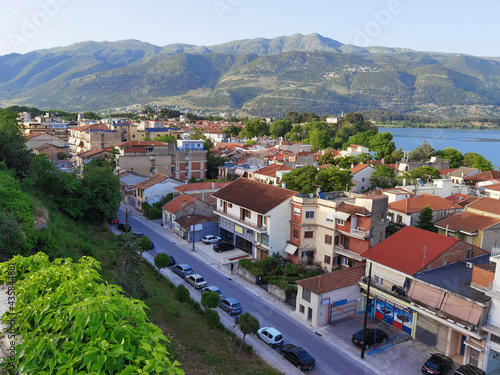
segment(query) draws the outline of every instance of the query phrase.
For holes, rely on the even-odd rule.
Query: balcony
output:
[[[371,231],[367,231],[354,228],[351,228],[350,231],[344,231],[340,229],[338,229],[339,232],[345,235],[358,238],[364,240],[369,238],[370,232]]]
[[[228,213],[222,211],[216,210],[218,211],[214,211],[214,213],[220,216],[246,227],[260,233],[267,233],[267,226],[265,225],[261,226],[257,226],[256,224],[243,220],[238,216],[232,215]]]

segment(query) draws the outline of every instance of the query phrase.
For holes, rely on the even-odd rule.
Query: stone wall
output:
[[[257,284],[257,277],[253,275],[250,271],[247,270],[242,267],[237,267],[237,274],[243,278],[244,280],[253,284]]]
[[[268,287],[268,293],[275,297],[279,300],[283,302],[286,302],[287,298],[286,293],[286,291],[280,288],[276,285],[269,284]]]

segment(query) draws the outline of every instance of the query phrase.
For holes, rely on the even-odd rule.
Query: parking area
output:
[[[229,264],[233,262],[237,263],[238,260],[245,258],[252,258],[249,254],[237,248],[233,250],[229,250],[225,251],[219,253],[213,250],[213,244],[206,244],[200,241],[195,244],[197,252],[201,252],[204,255],[214,259],[217,262],[222,265]]]

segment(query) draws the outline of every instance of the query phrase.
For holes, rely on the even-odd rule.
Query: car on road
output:
[[[272,347],[278,347],[283,345],[284,340],[283,336],[278,330],[273,327],[262,327],[264,328],[260,328],[257,332],[258,337]]]
[[[140,238],[145,235],[144,234],[142,231],[134,231],[134,234],[136,238]]]
[[[431,374],[444,374],[448,369],[452,367],[453,361],[451,358],[439,353],[434,353],[424,364],[421,369],[422,373]]]
[[[175,259],[172,255],[168,254],[170,260],[169,265],[170,266],[174,265],[176,264],[176,260]]]
[[[207,286],[207,282],[205,280],[201,275],[197,274],[191,274],[187,276],[186,277],[186,281],[190,284],[196,289],[200,289],[206,286]]]
[[[316,364],[315,360],[307,351],[300,347],[298,347],[292,344],[287,344],[280,348],[280,355],[289,361],[295,366],[301,370],[309,370],[314,368]]]
[[[172,270],[173,272],[184,278],[184,277],[193,273],[193,271],[191,267],[189,265],[185,264],[179,264],[172,268]]]
[[[118,229],[123,232],[128,232],[129,234],[132,230],[131,226],[129,225],[128,224],[128,229],[126,225],[122,223],[118,223],[117,225],[117,229]]]
[[[220,242],[213,245],[213,250],[220,253],[220,252],[234,249],[234,245],[230,243],[224,242]]]
[[[117,218],[115,219],[113,219],[111,223],[113,224],[111,225],[119,224],[120,222],[121,221]]]
[[[150,250],[154,249],[155,247],[154,243],[155,242],[151,241],[151,245]]]
[[[205,286],[201,291],[202,293],[209,292],[214,292],[218,293],[221,298],[223,297],[222,291],[216,286]]]
[[[202,242],[206,244],[210,244],[215,243],[221,241],[221,237],[220,237],[213,235],[207,235],[202,238]]]
[[[364,344],[365,345],[365,349],[369,349],[373,344],[382,342],[384,343],[388,341],[388,334],[383,331],[384,330],[378,329],[370,329],[372,328],[366,330],[365,334],[365,338],[363,341],[363,330],[358,331],[353,335],[351,339],[352,343],[360,347]]]
[[[223,297],[220,302],[219,307],[230,315],[239,314],[242,312],[242,306],[236,299],[229,297]]]
[[[462,365],[455,371],[454,375],[485,375],[485,371],[471,364],[465,364],[467,365]]]

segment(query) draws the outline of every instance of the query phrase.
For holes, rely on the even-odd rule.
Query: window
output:
[[[305,307],[303,305],[299,305],[299,311],[300,313],[304,313],[305,311]]]
[[[329,223],[333,223],[334,215],[331,213],[326,213],[326,222]]]
[[[304,234],[304,238],[313,238],[313,231],[305,231]]]
[[[381,285],[383,285],[383,278],[382,278],[379,276],[375,275],[375,283]]]
[[[331,257],[327,255],[325,255],[324,258],[324,263],[329,264],[331,264]]]
[[[314,216],[315,212],[313,211],[306,211],[305,214],[305,218],[308,219],[314,219]]]
[[[341,265],[345,266],[350,267],[352,266],[352,262],[349,258],[343,257],[341,257]]]
[[[312,293],[308,290],[304,288],[302,288],[302,299],[308,302],[310,302],[311,294]]]
[[[336,220],[336,224],[342,226],[344,225],[344,220],[337,218]]]
[[[231,208],[232,208],[232,204],[230,203],[228,203],[228,207]]]
[[[363,177],[361,182],[364,182],[365,181],[365,177],[364,179]]]
[[[301,212],[302,211],[298,208],[294,207],[293,210],[294,215],[296,215],[300,216]]]
[[[326,235],[325,233],[325,243],[331,245],[332,243],[332,236],[330,235]]]
[[[299,233],[298,229],[293,229],[292,233],[292,237],[298,239],[299,237]]]

